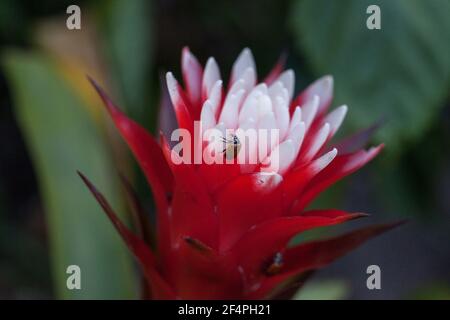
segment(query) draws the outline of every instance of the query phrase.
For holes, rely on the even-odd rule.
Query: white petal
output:
[[[245,81],[244,82],[245,88],[247,92],[251,92],[250,91],[256,84],[256,73],[254,69],[252,68],[247,68],[241,77],[241,79]]]
[[[249,94],[249,98],[251,96],[258,96],[262,94],[268,94],[268,88],[266,84],[264,83],[260,83],[251,90]]]
[[[237,127],[238,121],[238,111],[244,96],[245,90],[242,89],[234,94],[228,95],[223,107],[219,120],[219,122],[223,122],[226,128],[233,129]]]
[[[239,91],[244,89],[244,91],[246,87],[245,82],[243,79],[240,79],[233,83],[233,84],[229,90],[227,94],[227,98],[232,95]]]
[[[271,153],[269,157],[262,162],[268,166],[261,169],[265,172],[276,172],[280,174],[284,174],[289,168],[295,159],[296,155],[295,152],[295,148],[291,140],[287,140],[282,143],[276,147],[274,149]]]
[[[233,65],[231,75],[231,83],[233,83],[240,78],[247,68],[253,68],[253,70],[256,70],[256,67],[253,56],[250,49],[249,48],[245,48],[240,54]]]
[[[312,123],[317,113],[319,105],[319,97],[316,95],[309,100],[308,100],[302,108],[302,118],[305,123],[306,127],[306,130],[308,130]]]
[[[226,131],[226,127],[224,123],[223,122],[219,122],[215,127],[215,129],[216,129],[222,132],[223,137],[225,137]]]
[[[202,130],[203,132],[209,129],[214,127],[216,124],[216,120],[212,104],[209,100],[206,100],[204,104],[203,105],[201,112],[200,119],[202,126]]]
[[[182,66],[183,76],[190,100],[194,103],[200,102],[201,92],[202,72],[202,68],[195,56],[191,53],[187,47],[185,47],[182,52]]]
[[[277,125],[274,113],[272,112],[268,112],[262,117],[261,118],[258,123],[258,128],[261,129],[266,129],[268,130],[277,129]]]
[[[267,89],[268,91],[266,84],[262,83],[253,88],[247,96],[244,101],[239,115],[239,123],[240,123],[251,117],[255,119],[257,119],[257,112],[256,105],[258,101],[258,97],[264,94],[267,94]]]
[[[284,101],[284,99],[277,97],[275,100],[274,106],[274,110],[277,122],[278,127],[280,130],[280,139],[283,140],[289,128],[289,111],[287,107],[287,101]]]
[[[244,121],[240,127],[241,129],[245,130],[252,129],[256,129],[256,122],[253,118],[249,118]]]
[[[172,72],[167,72],[166,75],[166,81],[169,94],[174,108],[178,108],[177,107],[181,100],[181,97],[179,93],[179,86],[177,81],[173,75]]]
[[[249,119],[249,118],[258,119],[258,110],[257,108],[258,98],[254,97],[255,96],[251,97],[248,96],[245,100],[239,114],[239,123],[240,125]]]
[[[241,150],[238,155],[238,163],[243,164],[241,169],[250,170],[258,163],[258,155],[257,157],[258,143],[256,125],[255,119],[249,118],[241,124],[239,128],[235,132],[239,139],[241,143]]]
[[[296,125],[293,129],[289,134],[287,138],[288,139],[292,141],[295,148],[295,153],[297,157],[297,155],[303,142],[306,130],[304,122],[299,123],[301,124]]]
[[[346,105],[342,105],[334,110],[325,117],[324,122],[328,122],[330,125],[330,135],[334,135],[341,125],[344,119],[347,112],[348,108]]]
[[[319,130],[312,143],[310,147],[306,152],[304,160],[308,161],[314,158],[314,157],[319,151],[327,140],[329,136],[330,130],[330,126],[328,123],[324,123],[326,124]]]
[[[312,174],[315,175],[329,165],[334,158],[336,157],[337,153],[337,149],[335,148],[333,149],[312,162],[310,167],[313,172]]]
[[[293,70],[290,69],[285,71],[279,76],[278,81],[280,81],[287,90],[288,92],[289,102],[292,98],[294,93],[295,80],[295,76]]]
[[[276,122],[275,116],[273,112],[269,112],[262,117],[257,124],[258,128],[258,156],[261,160],[266,158],[266,157],[276,145],[278,145],[280,141],[279,137],[279,133]]]
[[[320,98],[319,112],[323,111],[323,110],[331,101],[333,94],[333,76],[325,76],[312,83],[305,91],[305,100],[309,100],[311,98],[315,95],[319,96]]]
[[[222,122],[218,122],[216,126],[215,125],[215,129],[220,130],[223,134],[224,135],[225,135],[226,127],[224,123]]]
[[[268,90],[269,91],[269,95],[272,99],[276,99],[276,97],[280,97],[286,100],[287,101],[289,101],[289,95],[288,91],[284,86],[282,82],[278,81],[277,81],[271,85]]]
[[[272,105],[272,101],[269,96],[265,95],[262,95],[257,98],[256,110],[257,108],[257,121],[264,117],[266,114],[271,113],[273,112]]]
[[[210,101],[215,116],[217,119],[219,107],[221,102],[222,94],[222,87],[223,83],[222,80],[218,80],[213,86],[208,96],[208,100]]]
[[[204,94],[207,98],[210,94],[213,87],[216,83],[218,81],[221,79],[220,75],[220,71],[218,66],[217,63],[213,57],[210,57],[207,62],[204,70],[202,84],[202,89],[204,93]]]
[[[300,123],[302,120],[302,110],[298,105],[295,109],[295,110],[291,119],[289,128],[289,132],[291,132],[296,125],[300,124]]]

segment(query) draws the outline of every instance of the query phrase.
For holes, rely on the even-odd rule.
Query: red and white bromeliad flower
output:
[[[360,213],[350,213],[334,209],[310,210],[305,209],[317,195],[338,180],[360,168],[377,155],[382,145],[366,150],[357,150],[366,141],[371,129],[363,131],[330,148],[329,142],[340,126],[347,111],[346,105],[339,107],[327,114],[333,96],[333,79],[329,75],[319,79],[294,98],[294,74],[292,70],[282,72],[283,63],[279,62],[265,79],[258,84],[255,64],[250,49],[244,49],[233,66],[227,91],[225,90],[216,61],[211,57],[203,68],[186,47],[182,54],[182,69],[185,91],[177,82],[171,72],[167,74],[167,85],[179,127],[194,135],[194,122],[199,120],[203,131],[215,128],[222,132],[231,132],[231,138],[226,138],[222,157],[226,157],[230,144],[238,159],[240,153],[248,155],[232,163],[197,163],[178,161],[182,155],[171,148],[162,134],[160,144],[139,125],[125,116],[111,101],[100,87],[93,82],[117,127],[133,152],[148,180],[155,199],[157,212],[156,245],[155,250],[143,239],[130,232],[118,219],[104,198],[85,177],[81,175],[141,265],[154,299],[255,299],[289,297],[312,271],[330,263],[369,238],[392,228],[395,224],[367,227],[338,237],[290,246],[289,241],[297,234],[315,228],[334,225],[364,216]],[[272,141],[259,138],[259,143],[240,148],[244,138],[239,136],[239,129],[277,129],[279,139]],[[258,153],[257,163],[248,164],[248,156]],[[261,148],[261,142],[268,144],[267,148]],[[276,154],[276,167],[272,162]],[[208,148],[204,140],[201,146]]]

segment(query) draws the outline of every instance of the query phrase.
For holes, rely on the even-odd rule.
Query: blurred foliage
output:
[[[40,289],[50,287],[51,281],[49,271],[49,265],[46,253],[46,248],[27,230],[1,220],[0,221],[0,256],[4,258],[9,263],[0,265],[0,270],[4,275],[6,272],[5,280],[7,280],[6,286],[15,287],[21,287],[31,291],[37,291]],[[29,261],[33,261],[32,265]]]
[[[43,0],[39,1],[29,0],[2,0],[0,3],[0,44],[11,44],[24,46],[29,45],[30,34],[32,33],[33,26],[35,22],[35,18],[41,16],[48,16],[56,13],[65,13],[65,9],[70,5],[75,3],[81,6],[88,2],[90,0],[60,0],[56,1],[52,0]]]
[[[25,38],[25,34],[28,28],[24,28],[24,24],[28,24],[22,5],[18,1],[10,0],[5,0],[0,2],[0,39],[4,42],[12,41]]]
[[[450,156],[449,141],[450,134],[448,125],[443,120],[449,117],[445,110],[438,113],[437,120],[432,125],[417,142],[415,148],[407,149],[395,162],[388,159],[379,159],[374,165],[373,172],[378,172],[372,176],[379,199],[392,215],[408,217],[419,217],[424,221],[430,222],[442,217],[445,210],[439,200],[442,196],[442,190],[440,190],[440,180],[444,178],[443,173],[448,168]]]
[[[149,106],[149,82],[153,52],[152,48],[153,36],[151,32],[153,28],[151,16],[152,3],[145,0],[113,0],[107,2],[106,5],[97,7],[100,14],[100,31],[106,48],[105,52],[107,60],[112,63],[107,64],[111,67],[112,79],[117,81],[124,100],[121,104],[131,117],[138,119],[147,119],[143,124],[147,127],[154,123],[156,111],[156,109]]]
[[[321,280],[319,281],[311,280],[304,285],[294,297],[295,300],[337,300],[344,299],[348,296],[349,292],[348,285],[344,281],[338,280]]]
[[[411,299],[422,300],[450,300],[450,285],[442,283],[432,283],[434,284],[429,284],[423,287],[416,290],[409,296],[407,298]]]
[[[61,298],[133,298],[133,279],[130,259],[123,244],[95,201],[90,195],[76,174],[76,169],[86,173],[113,202],[117,207],[120,197],[118,193],[116,180],[112,174],[112,165],[109,153],[99,131],[83,107],[80,98],[76,96],[48,59],[39,55],[15,51],[6,53],[3,58],[4,64],[13,94],[17,119],[28,145],[38,177],[40,189],[45,205],[49,230],[52,264],[55,280],[57,296]],[[66,268],[73,263],[81,267],[82,274],[82,289],[70,291],[66,286]]]
[[[450,9],[450,2],[446,0],[433,0],[429,1],[411,0],[384,1],[378,0],[348,0],[340,1],[318,0],[299,0],[294,2],[292,14],[292,28],[298,49],[302,51],[317,74],[332,74],[336,81],[336,103],[348,103],[351,111],[348,118],[353,129],[369,126],[383,116],[386,120],[386,124],[377,134],[378,141],[386,141],[390,153],[399,153],[421,138],[437,117],[450,88],[450,20],[448,16]],[[381,8],[381,30],[370,30],[366,27],[366,7],[375,4]]]

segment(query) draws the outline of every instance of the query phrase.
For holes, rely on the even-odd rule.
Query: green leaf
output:
[[[445,123],[437,123],[426,134],[422,139],[418,141],[420,148],[414,148],[405,152],[393,162],[382,158],[377,159],[373,165],[372,178],[369,180],[374,182],[373,189],[384,208],[385,212],[397,217],[399,216],[419,218],[424,222],[430,223],[434,220],[438,220],[445,210],[440,206],[439,196],[442,176],[448,165],[449,154],[448,143],[448,133],[446,129]]]
[[[415,143],[432,123],[449,92],[450,82],[450,21],[449,17],[450,2],[446,0],[346,0],[338,1],[316,0],[296,0],[292,12],[291,25],[297,47],[304,55],[317,75],[331,74],[335,77],[336,91],[336,103],[347,103],[350,108],[347,124],[353,129],[368,126],[384,116],[388,122],[377,134],[377,140],[386,142],[388,151],[400,151],[402,147]],[[370,15],[366,13],[367,7],[373,4],[381,8],[381,30],[369,30],[366,26],[366,20]]]
[[[148,75],[150,70],[153,53],[152,48],[152,9],[151,2],[144,0],[113,0],[108,2],[108,6],[102,6],[98,9],[104,10],[101,14],[101,26],[106,47],[106,51],[113,74],[113,79],[118,85],[123,98],[123,106],[131,117],[135,119],[146,119],[147,111],[151,111],[155,117],[157,109],[156,106],[152,108],[148,105],[149,79]],[[148,126],[149,122],[144,124]]]
[[[447,282],[443,279],[442,282],[436,282],[428,284],[415,290],[406,297],[406,299],[421,300],[450,300],[450,286],[444,282]]]
[[[294,297],[294,300],[335,300],[344,299],[349,293],[349,288],[347,284],[343,281],[339,280],[317,280],[308,282],[298,291]]]
[[[49,234],[52,265],[57,298],[67,299],[80,298],[86,299],[125,298],[134,298],[134,280],[131,259],[120,239],[94,199],[77,175],[75,170],[80,170],[90,177],[107,196],[117,209],[120,203],[115,173],[113,169],[112,161],[98,128],[82,103],[46,57],[17,51],[9,51],[2,58],[13,96],[15,112],[18,123],[28,147],[38,179],[41,194],[44,204]],[[81,290],[68,290],[66,286],[67,275],[66,270],[69,265],[78,265],[81,269]]]

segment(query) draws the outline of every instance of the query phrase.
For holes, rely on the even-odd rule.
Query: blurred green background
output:
[[[299,91],[319,76],[331,73],[335,78],[335,106],[346,102],[350,108],[341,135],[364,128],[379,121],[383,123],[371,142],[384,142],[386,147],[382,154],[364,169],[331,188],[314,205],[319,207],[334,207],[371,213],[370,223],[402,217],[410,218],[409,224],[369,243],[315,276],[296,298],[327,299],[351,298],[362,299],[450,299],[450,0],[359,0],[207,1],[155,0],[61,1],[1,0],[0,5],[0,285],[0,299],[45,298],[138,298],[138,270],[118,236],[76,174],[79,169],[93,180],[127,221],[129,214],[118,177],[121,172],[132,181],[151,216],[153,212],[151,194],[142,176],[104,111],[98,98],[85,78],[86,73],[98,80],[129,115],[155,133],[158,118],[168,116],[160,112],[160,77],[170,69],[180,78],[180,51],[187,44],[203,64],[210,55],[216,57],[225,78],[242,47],[251,47],[261,76],[265,75],[282,52],[288,53],[287,66],[296,72],[296,86]],[[380,265],[382,272],[382,290],[371,291],[366,288],[366,267],[371,264]],[[66,267],[72,264],[80,265],[82,272],[82,290],[66,290]],[[368,30],[366,7],[375,3],[381,7],[381,30]],[[81,30],[68,30],[66,8],[73,3],[81,7]],[[341,232],[344,228],[320,231],[321,236]]]

